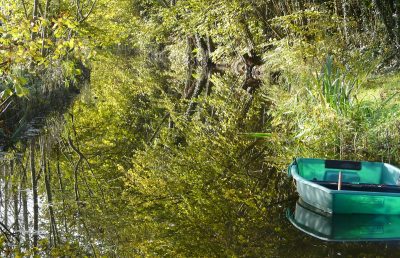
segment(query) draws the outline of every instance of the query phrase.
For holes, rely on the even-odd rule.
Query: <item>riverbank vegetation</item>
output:
[[[0,227],[3,233],[3,252],[60,256],[133,256],[287,256],[295,250],[298,255],[308,256],[308,245],[318,255],[328,255],[334,248],[342,248],[344,253],[357,249],[355,245],[320,244],[302,239],[301,249],[297,246],[298,236],[287,225],[283,208],[297,198],[284,170],[292,158],[297,156],[399,162],[399,106],[398,83],[400,22],[398,4],[388,0],[370,1],[348,0],[320,1],[297,0],[287,1],[192,0],[150,1],[141,0],[97,1],[7,1],[0,8],[0,84],[2,92],[1,121],[8,152],[4,154],[1,187],[5,188],[2,199],[5,221]],[[56,100],[63,99],[69,90],[81,92],[75,101],[67,102],[60,112],[49,112],[44,97],[61,88]],[[6,125],[20,123],[35,99],[35,115],[42,117],[38,123],[26,123],[26,130],[18,135]],[[367,244],[363,250],[373,255],[377,246]],[[26,110],[16,118],[12,116],[18,110]],[[90,80],[90,87],[81,87]],[[381,252],[395,252],[386,248]]]
[[[3,145],[3,149],[7,149],[21,137],[35,117],[47,115],[49,110],[55,110],[56,103],[68,103],[67,99],[77,92],[77,83],[82,84],[89,79],[88,68],[85,64],[91,54],[87,40],[88,33],[83,24],[88,17],[94,7],[94,3],[88,2],[84,4],[78,2],[74,5],[60,2],[44,1],[4,1],[0,7],[0,80],[1,100],[0,111],[2,126],[0,133],[0,141]]]

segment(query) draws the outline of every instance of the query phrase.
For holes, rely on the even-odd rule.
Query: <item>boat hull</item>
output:
[[[391,215],[400,214],[400,193],[386,192],[370,192],[343,190],[333,190],[308,180],[299,175],[299,168],[294,161],[289,167],[289,174],[294,178],[298,194],[306,203],[327,213],[352,214],[386,214]]]

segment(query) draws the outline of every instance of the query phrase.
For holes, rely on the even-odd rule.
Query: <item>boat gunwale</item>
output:
[[[292,169],[293,166],[296,166],[298,171],[298,166],[296,160],[294,160],[289,166],[288,170],[289,176],[292,176],[296,181],[319,189],[329,194],[339,194],[358,195],[362,195],[383,196],[391,196],[396,197],[400,196],[400,193],[385,192],[367,191],[363,191],[341,190],[333,190],[319,184],[306,179],[300,175],[297,171]],[[379,163],[383,165],[389,165],[391,164],[376,162],[372,162],[375,163]],[[313,159],[316,160],[318,159]]]

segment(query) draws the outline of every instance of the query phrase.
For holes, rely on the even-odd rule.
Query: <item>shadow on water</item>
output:
[[[61,114],[67,111],[70,106],[83,87],[89,83],[90,77],[90,71],[82,65],[78,66],[84,72],[73,81],[65,82],[56,82],[57,86],[50,86],[54,88],[45,88],[43,85],[47,84],[38,78],[34,78],[37,82],[30,86],[30,92],[28,96],[20,97],[13,95],[7,98],[0,106],[1,110],[0,115],[0,148],[6,151],[23,138],[27,138],[38,135],[40,129],[44,123],[45,118],[53,113],[57,113]]]

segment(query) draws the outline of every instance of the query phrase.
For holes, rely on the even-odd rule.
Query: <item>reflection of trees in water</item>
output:
[[[72,83],[68,88],[59,86],[54,89],[47,89],[35,88],[34,85],[29,98],[21,98],[13,95],[6,99],[0,106],[0,145],[2,150],[7,150],[22,138],[37,134],[37,127],[41,125],[44,118],[54,112],[64,113],[80,90],[74,83]],[[83,85],[87,82],[90,75],[88,69],[83,67],[84,73],[85,74],[78,78],[78,82]],[[37,84],[42,83],[39,79]]]
[[[8,210],[3,214],[5,223],[2,228],[8,247],[25,251],[38,247],[37,254],[43,255],[55,252],[66,255],[75,252],[75,254],[111,254],[112,248],[126,250],[133,246],[124,247],[126,242],[143,243],[148,240],[145,232],[151,229],[142,229],[148,225],[147,217],[153,212],[146,206],[177,201],[182,198],[174,197],[174,193],[164,199],[156,196],[144,196],[142,200],[134,188],[124,190],[122,180],[126,175],[119,175],[114,164],[127,164],[126,168],[132,166],[128,161],[132,156],[131,146],[138,149],[143,147],[141,143],[115,148],[102,143],[102,134],[108,131],[109,126],[129,131],[128,137],[139,135],[150,128],[148,148],[152,148],[155,139],[163,141],[161,132],[175,129],[169,113],[156,119],[147,117],[133,121],[123,127],[120,120],[112,121],[108,120],[104,123],[95,124],[96,131],[85,131],[84,127],[75,125],[76,120],[87,121],[103,118],[98,113],[84,120],[79,112],[74,112],[72,107],[63,119],[57,115],[34,119],[27,127],[19,142],[10,148],[3,163],[4,180],[7,184],[2,185],[2,194],[3,207]],[[187,92],[184,96],[187,100],[174,117],[191,118],[198,112],[205,119],[191,122],[202,124],[209,116],[217,119],[212,126],[217,122],[219,115],[214,112],[219,106],[203,108],[206,104],[202,103],[201,96],[205,95],[206,99],[214,98],[211,79],[213,71],[222,76],[229,71],[224,66],[211,64],[207,61],[195,63],[188,67],[193,71],[188,73]],[[163,96],[142,96],[124,97],[128,103],[151,103],[146,108],[158,115],[166,110],[155,101]],[[234,85],[223,85],[234,97],[237,89],[246,95],[246,91],[239,84],[234,81]],[[249,166],[259,168],[246,152],[238,156]],[[242,216],[246,213],[247,208],[241,205],[236,213]],[[122,115],[130,112],[131,106],[122,106]],[[182,137],[194,141],[193,137],[184,132]],[[228,228],[235,231],[235,222],[230,222]],[[159,88],[168,88],[165,82],[161,80]],[[245,150],[254,154],[256,150],[252,146]],[[195,166],[196,173],[204,173],[200,167]],[[194,70],[199,71],[199,76],[193,76]],[[178,125],[182,131],[191,130]],[[171,122],[165,126],[165,122],[169,117]],[[92,139],[92,133],[97,135],[98,139]],[[227,217],[236,212],[227,211]],[[207,157],[203,155],[200,160],[206,161]],[[230,163],[224,159],[222,166]],[[83,105],[77,110],[89,108]],[[158,72],[149,71],[148,74],[157,74]],[[205,143],[204,148],[213,148]],[[118,138],[118,130],[113,137]],[[122,193],[130,193],[122,198]],[[230,88],[239,85],[236,90]],[[187,197],[191,198],[191,193],[187,193]],[[229,168],[224,168],[229,175]],[[170,164],[159,164],[166,167]],[[111,182],[113,177],[119,178]],[[181,182],[182,186],[189,182]],[[262,150],[256,154],[262,155]],[[205,140],[200,136],[199,141]],[[243,95],[239,94],[238,99]]]
[[[35,124],[40,128],[28,128],[27,133],[18,144],[13,146],[13,150],[2,154],[1,163],[1,182],[0,211],[3,221],[0,225],[1,237],[5,243],[4,247],[0,251],[3,256],[8,252],[21,252],[28,254],[51,255],[49,254],[68,255],[83,253],[93,253],[97,252],[91,247],[92,243],[91,235],[85,223],[84,212],[79,208],[85,205],[85,201],[76,198],[76,193],[80,190],[72,188],[82,184],[82,178],[77,172],[85,167],[75,161],[77,159],[71,146],[62,139],[60,129],[65,123],[60,115],[55,114],[49,118],[42,120],[42,124]],[[72,181],[68,170],[64,170],[62,163],[72,163],[76,162],[75,173]],[[85,195],[92,190],[88,184],[87,189],[83,191]]]
[[[6,243],[2,255],[11,250],[33,251],[33,247],[37,246],[37,254],[54,256],[115,255],[125,256],[147,254],[163,255],[177,253],[195,256],[223,256],[227,254],[249,256],[287,257],[295,253],[304,258],[311,255],[326,256],[339,252],[353,255],[358,250],[355,245],[339,245],[322,243],[303,235],[289,224],[283,210],[292,198],[293,192],[285,175],[276,168],[280,158],[275,156],[274,140],[248,139],[239,133],[265,129],[265,103],[260,101],[258,85],[249,83],[249,71],[238,76],[231,72],[232,66],[194,63],[189,67],[186,82],[174,86],[154,68],[139,64],[143,82],[133,86],[145,90],[148,83],[160,90],[154,94],[124,90],[110,93],[106,87],[103,95],[97,87],[107,85],[102,81],[92,87],[96,95],[90,103],[90,92],[85,101],[77,100],[64,116],[52,115],[39,120],[26,130],[25,136],[5,154],[0,175],[4,179],[1,185],[0,230]],[[103,62],[96,76],[109,70],[107,62]],[[376,245],[362,245],[371,253]],[[115,59],[107,61],[114,67]],[[251,74],[257,68],[253,64]],[[209,79],[215,75],[215,82]],[[122,60],[127,63],[133,60]]]
[[[187,45],[186,56],[187,60],[186,77],[185,85],[183,93],[183,98],[190,100],[189,105],[185,113],[187,117],[192,116],[195,112],[198,104],[196,99],[205,91],[205,97],[209,96],[212,92],[213,82],[212,84],[211,78],[213,74],[223,74],[227,72],[232,72],[239,76],[243,77],[241,87],[244,91],[248,92],[249,96],[244,105],[242,112],[242,117],[245,118],[249,110],[253,100],[253,95],[258,87],[260,87],[262,73],[260,67],[263,63],[261,59],[253,52],[239,57],[232,65],[224,64],[219,64],[213,63],[211,56],[215,48],[211,38],[196,35],[186,37]],[[198,50],[198,55],[194,54],[196,47]],[[197,72],[196,78],[192,75]]]
[[[263,106],[257,101],[257,90],[248,93],[236,78],[218,67],[198,66],[200,76],[191,77],[193,92],[171,118],[190,118],[188,124],[177,123],[173,126],[166,123],[170,115],[157,101],[148,101],[147,109],[160,116],[123,124],[119,116],[113,120],[101,113],[99,107],[108,101],[100,102],[89,112],[90,106],[79,102],[63,117],[55,115],[40,120],[12,150],[5,154],[0,175],[2,179],[0,213],[2,217],[0,230],[6,243],[2,255],[11,250],[31,250],[37,244],[37,254],[58,256],[113,255],[129,256],[134,252],[139,255],[152,252],[160,255],[179,251],[184,254],[201,254],[208,256],[231,254],[247,256],[287,257],[295,253],[300,257],[332,255],[339,252],[346,255],[357,254],[360,247],[354,244],[329,244],[312,239],[293,228],[286,219],[284,209],[292,197],[292,192],[284,174],[279,172],[275,166],[274,146],[267,141],[246,139],[238,134],[243,130],[240,126],[254,130],[260,126],[258,122],[251,124],[243,118],[252,115],[251,120],[262,120],[263,112],[253,112]],[[118,103],[121,107],[120,113],[125,116],[137,99],[122,92]],[[212,71],[217,72],[221,78],[229,77],[219,85],[224,91],[220,92],[210,81]],[[126,138],[140,135],[150,127],[145,146],[138,142],[130,143]],[[187,144],[183,145],[168,139],[177,128]],[[362,244],[367,253],[374,254],[383,244]],[[204,102],[215,98],[224,100],[219,104],[209,104]],[[385,254],[398,249],[388,247],[381,252]],[[217,109],[228,110],[226,119]],[[166,87],[165,81],[160,80],[159,88]],[[113,145],[106,142],[114,139],[118,143]],[[236,120],[231,124],[227,123],[231,117]],[[158,71],[147,71],[152,75]],[[152,99],[147,95],[141,99]],[[252,104],[246,105],[252,97]],[[125,138],[118,139],[122,133]],[[158,100],[165,97],[157,96]]]

